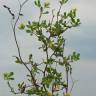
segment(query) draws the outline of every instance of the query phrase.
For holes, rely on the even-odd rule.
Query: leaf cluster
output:
[[[13,78],[14,73],[12,72],[10,72],[6,73],[8,72],[4,73],[4,80],[9,80],[7,81],[14,80],[14,76]]]

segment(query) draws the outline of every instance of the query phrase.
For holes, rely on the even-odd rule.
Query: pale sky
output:
[[[73,92],[73,96],[95,96],[96,94],[96,83],[95,85],[96,79],[96,42],[95,44],[96,38],[96,0],[68,0],[70,1],[66,4],[65,9],[72,8],[76,7],[78,11],[78,16],[80,17],[81,21],[82,24],[77,28],[74,28],[65,34],[65,38],[67,39],[66,50],[69,54],[70,53],[75,50],[81,54],[81,60],[75,64],[73,66],[73,78],[79,81],[77,83],[74,87]],[[11,17],[9,13],[1,6],[4,4],[6,4],[12,8],[16,12],[18,9],[18,4],[17,0],[0,0],[0,96],[12,96],[9,91],[6,83],[3,79],[3,75],[2,75],[4,72],[11,71],[15,72],[15,76],[17,79],[16,83],[23,80],[24,77],[22,76],[22,77],[20,76],[26,74],[26,73],[23,66],[17,65],[14,62],[14,58],[11,56],[17,55],[17,50],[15,45],[10,23]],[[38,55],[36,53],[34,50],[36,49],[30,44],[32,39],[31,38],[29,35],[24,32],[17,32],[18,39],[21,41],[19,43],[22,50],[22,54],[25,58],[30,52],[34,52],[35,55],[37,55],[38,58],[43,58]],[[29,0],[29,4],[28,2],[23,10],[24,14],[26,15],[24,19],[22,18],[21,17],[21,21],[27,22],[25,21],[36,18],[36,16],[38,12],[38,10],[32,7],[33,5],[33,1],[35,0]],[[58,0],[52,0],[52,5],[55,8],[57,8],[57,3],[54,2]],[[33,45],[37,46],[35,41],[34,40]]]

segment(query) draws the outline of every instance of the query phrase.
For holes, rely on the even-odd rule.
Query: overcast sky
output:
[[[65,9],[71,8],[75,8],[75,6],[78,10],[78,17],[80,17],[82,25],[77,28],[74,28],[65,34],[65,38],[67,39],[66,50],[69,53],[73,51],[76,51],[80,53],[81,55],[81,60],[75,64],[73,66],[73,78],[77,80],[79,80],[78,81],[73,90],[73,96],[95,96],[96,94],[96,83],[95,85],[96,79],[96,31],[96,0],[69,0],[69,2],[65,5]],[[9,71],[14,71],[16,76],[14,77],[18,78],[16,82],[23,79],[21,76],[24,72],[26,74],[25,70],[20,65],[16,65],[14,62],[14,58],[11,56],[17,55],[17,50],[15,45],[10,23],[11,18],[9,13],[1,6],[5,4],[11,7],[14,12],[16,13],[18,9],[18,4],[17,0],[0,0],[0,96],[14,96],[12,95],[11,95],[7,87],[6,83],[3,79],[3,73]],[[26,36],[25,32],[17,32],[18,39],[21,41],[19,43],[22,50],[22,54],[25,58],[30,52],[31,51],[35,53],[33,54],[36,54],[34,46],[33,48],[29,48],[33,46],[30,44],[32,39],[31,38],[28,34]],[[37,9],[33,8],[33,1],[35,0],[29,0],[29,4],[28,2],[23,10],[23,11],[26,16],[23,18],[25,19],[21,18],[21,21],[27,22],[25,21],[29,20],[38,18],[34,15],[37,15],[38,11]],[[48,1],[52,1],[52,5],[54,8],[58,8],[57,6],[58,4],[54,2],[59,0],[50,0]],[[34,41],[33,44],[33,45],[37,46]],[[38,55],[37,56],[38,58],[42,58]],[[19,0],[21,1],[23,0]]]

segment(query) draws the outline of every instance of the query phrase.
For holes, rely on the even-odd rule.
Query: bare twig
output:
[[[30,0],[26,0],[21,4],[22,3],[18,0],[19,4],[19,10],[18,15],[14,22],[14,25],[12,22],[14,18],[12,18],[11,23],[12,28],[13,32],[16,45],[19,57],[21,62],[26,68],[29,72],[31,76],[34,86],[37,88],[36,80],[35,79],[31,71],[28,67],[26,63],[22,61],[24,60],[22,60],[20,48],[17,40],[16,31],[16,27],[21,15],[21,13],[23,6]],[[16,16],[11,12],[10,8],[5,5],[4,4],[4,8],[6,8],[8,10],[12,17]],[[9,83],[8,82],[8,84],[9,84]]]
[[[72,81],[72,85],[70,89],[70,93],[71,93],[76,82],[78,82],[78,80],[73,80],[72,75],[70,75]]]
[[[15,20],[15,15],[14,14],[8,6],[4,5],[2,6],[7,9],[11,15],[13,20],[14,18]]]
[[[27,66],[23,61],[21,56],[20,47],[19,47],[16,35],[16,27],[18,22],[20,18],[20,14],[23,6],[24,6],[25,2],[24,5],[22,2],[22,6],[19,1],[20,6],[18,15],[16,20],[12,27],[14,36],[15,41],[17,48],[19,57],[22,62],[29,72],[30,72],[30,70]],[[27,1],[29,0],[26,0],[23,2]]]

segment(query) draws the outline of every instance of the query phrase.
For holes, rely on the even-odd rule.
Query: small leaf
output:
[[[19,57],[15,56],[14,57],[16,58],[15,62],[19,64],[22,64],[22,62]]]
[[[32,54],[30,54],[29,57],[29,61],[33,60],[32,59]]]
[[[49,2],[45,2],[44,5],[45,8],[49,8],[50,3]]]
[[[37,7],[41,7],[41,3],[40,0],[35,0],[34,3]]]
[[[62,16],[66,19],[67,18],[67,14],[68,13],[64,12],[64,16]]]
[[[18,28],[21,30],[24,30],[25,26],[22,22]]]
[[[30,30],[26,30],[27,33],[30,33],[32,31]]]
[[[42,14],[48,14],[50,12],[48,11],[47,11]]]
[[[68,0],[61,0],[59,1],[62,6],[64,4],[67,3]]]

